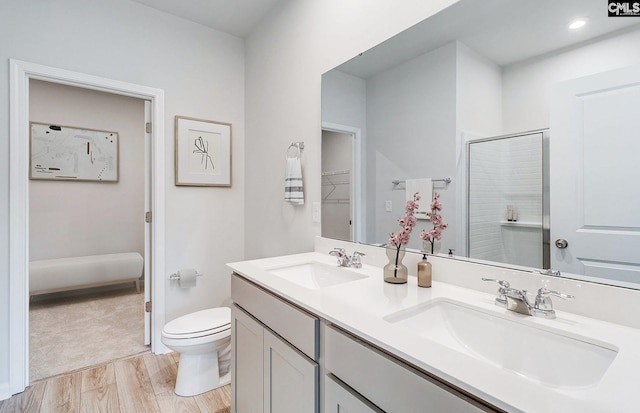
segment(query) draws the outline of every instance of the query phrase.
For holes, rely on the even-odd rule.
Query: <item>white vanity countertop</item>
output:
[[[546,412],[606,412],[629,411],[640,408],[640,330],[564,312],[558,311],[556,319],[550,320],[517,314],[494,305],[494,295],[441,282],[433,282],[432,288],[418,288],[416,277],[410,276],[407,284],[396,285],[383,282],[382,268],[366,265],[361,269],[343,269],[368,275],[367,278],[314,290],[305,288],[270,273],[268,269],[314,261],[336,266],[335,258],[326,254],[312,252],[300,254],[232,263],[228,265],[234,272],[334,324],[374,344],[415,366],[507,411]],[[579,388],[558,388],[538,383],[530,379],[467,355],[406,330],[384,320],[385,316],[437,298],[453,300],[505,317],[545,329],[562,330],[566,335],[586,337],[595,342],[605,342],[618,349],[618,353],[601,380],[596,384]]]

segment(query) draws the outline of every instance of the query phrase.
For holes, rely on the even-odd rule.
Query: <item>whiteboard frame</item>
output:
[[[29,149],[30,153],[29,158],[29,168],[30,174],[29,179],[34,180],[70,181],[89,182],[94,182],[119,183],[119,170],[120,140],[119,133],[115,131],[110,131],[79,127],[75,126],[61,125],[35,121],[29,121],[29,141],[30,145]],[[115,165],[115,179],[81,178],[77,178],[69,176],[53,176],[49,177],[45,176],[34,175],[33,158],[33,145],[34,141],[33,132],[33,124],[46,126],[49,125],[57,126],[68,129],[74,129],[80,131],[86,131],[104,133],[115,134],[116,138]]]

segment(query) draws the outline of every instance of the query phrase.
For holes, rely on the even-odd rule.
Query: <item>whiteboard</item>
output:
[[[117,132],[86,129],[31,122],[30,127],[31,154],[30,179],[63,180],[118,182],[118,166],[119,136]]]

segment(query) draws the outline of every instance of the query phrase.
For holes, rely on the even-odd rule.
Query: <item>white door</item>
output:
[[[620,285],[640,284],[640,131],[638,122],[640,118],[640,67],[632,67],[589,76],[560,83],[552,95],[551,112],[550,166],[551,258],[552,268],[565,272],[580,274],[587,280],[593,277],[609,279],[608,283]]]
[[[151,211],[151,176],[152,164],[151,141],[152,137],[150,128],[151,122],[151,101],[144,101],[145,110],[145,183],[144,206],[145,211]],[[144,293],[145,303],[151,301],[151,223],[145,215],[144,256]],[[151,311],[148,312],[145,304],[144,315],[144,345],[151,345]],[[149,125],[148,129],[146,125]]]

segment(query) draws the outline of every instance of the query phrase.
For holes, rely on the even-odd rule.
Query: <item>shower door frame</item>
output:
[[[489,137],[485,138],[473,139],[466,142],[466,221],[465,235],[466,241],[467,256],[470,256],[470,207],[471,163],[471,144],[491,141],[508,139],[518,137],[538,134],[542,133],[542,237],[543,269],[551,269],[550,242],[550,201],[549,150],[550,130],[547,128]],[[514,267],[504,263],[496,263],[500,266]]]

